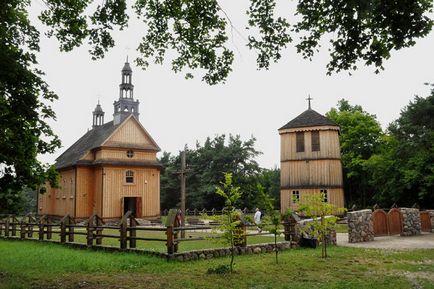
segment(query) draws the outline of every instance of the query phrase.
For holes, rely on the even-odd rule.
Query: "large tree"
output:
[[[375,115],[370,114],[363,110],[361,106],[357,105],[351,106],[347,100],[342,99],[338,103],[338,108],[333,108],[325,115],[336,122],[340,127],[340,139],[344,179],[344,187],[346,202],[348,207],[355,204],[364,207],[372,202],[372,198],[374,191],[370,184],[368,172],[366,168],[366,163],[373,154],[379,151],[382,134],[382,129]]]
[[[240,201],[241,207],[246,207],[250,209],[259,204],[257,185],[260,184],[273,194],[277,194],[280,183],[279,172],[277,169],[271,170],[261,169],[254,159],[261,153],[254,149],[255,140],[253,137],[245,141],[241,140],[239,136],[231,136],[220,135],[213,139],[207,138],[203,145],[197,143],[195,148],[187,149],[186,154],[188,168],[187,181],[187,207],[200,209],[204,208],[211,209],[213,208],[220,209],[224,206],[223,200],[215,195],[215,189],[223,179],[223,173],[227,172],[231,173],[234,181],[243,191],[243,195]],[[163,209],[173,208],[178,205],[180,198],[180,182],[177,177],[177,173],[180,168],[180,156],[172,156],[168,153],[164,153],[160,160],[164,167],[161,177],[161,205]]]
[[[35,68],[36,62],[35,52],[39,50],[38,44],[39,33],[29,22],[27,15],[29,1],[1,1],[0,6],[0,113],[1,117],[0,126],[0,213],[12,213],[17,211],[23,199],[24,194],[20,191],[26,186],[34,189],[49,179],[55,183],[55,172],[53,168],[43,164],[37,160],[37,154],[51,153],[61,145],[46,121],[50,119],[54,119],[55,115],[49,105],[57,96],[49,90],[48,86],[42,78],[43,73]]]
[[[417,202],[421,207],[432,208],[434,203],[434,92],[433,88],[430,95],[425,98],[417,96],[412,102],[401,111],[400,117],[389,125],[388,130],[388,134],[385,138],[380,152],[372,156],[368,164],[368,168],[371,173],[371,182],[376,192],[374,198],[380,205],[387,206],[396,203],[401,206],[410,206]]]

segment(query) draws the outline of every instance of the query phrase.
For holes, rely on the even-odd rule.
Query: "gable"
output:
[[[101,146],[116,147],[130,147],[147,149],[152,150],[160,150],[158,146],[149,134],[137,120],[135,117],[131,116],[124,121]]]

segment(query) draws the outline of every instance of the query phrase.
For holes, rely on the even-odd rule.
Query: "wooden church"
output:
[[[303,197],[310,194],[324,193],[326,201],[331,203],[338,207],[344,207],[344,199],[343,180],[339,136],[340,129],[338,125],[312,109],[309,96],[308,109],[279,129],[281,141],[281,209],[282,213],[286,212],[288,208],[297,209],[297,200],[303,200]]]
[[[40,195],[38,204],[39,214],[45,214],[59,216],[69,215],[78,218],[85,218],[95,214],[103,218],[119,218],[130,209],[137,218],[153,218],[160,215],[160,165],[156,158],[156,154],[160,148],[139,121],[139,101],[133,98],[132,70],[127,60],[122,70],[122,81],[120,85],[119,98],[114,104],[113,121],[104,123],[104,112],[99,103],[93,112],[93,127],[62,154],[56,160],[55,165],[60,174],[60,189],[49,188],[45,194]]]

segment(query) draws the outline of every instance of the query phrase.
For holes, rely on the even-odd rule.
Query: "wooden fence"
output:
[[[48,240],[61,243],[77,244],[75,236],[84,235],[87,247],[103,247],[103,239],[117,239],[119,243],[116,247],[121,250],[137,248],[137,242],[147,242],[152,241],[161,242],[166,248],[167,255],[173,254],[177,252],[179,243],[185,242],[223,238],[219,235],[190,237],[180,237],[180,232],[193,232],[216,229],[215,225],[181,226],[174,224],[159,227],[151,226],[140,226],[138,220],[132,216],[131,212],[127,212],[120,220],[111,223],[107,223],[97,215],[93,215],[89,218],[85,220],[77,220],[68,215],[60,219],[56,219],[46,215],[40,216],[28,215],[23,217],[19,217],[10,215],[0,219],[0,237],[20,239]],[[252,227],[257,228],[253,225],[244,224],[239,228],[244,232],[243,239],[238,246],[246,246],[248,237],[264,235],[269,235],[269,232],[248,232],[247,229]],[[138,232],[164,232],[165,237],[158,238],[151,236],[138,236]],[[289,235],[286,224],[284,234]],[[57,234],[59,238],[53,238]]]
[[[187,216],[194,216],[207,215],[211,216],[216,215],[221,215],[224,213],[224,209],[217,209],[213,208],[209,210],[205,209],[198,209],[196,208],[192,209],[187,208],[185,212],[186,217]],[[241,210],[244,214],[253,213],[255,213],[255,209],[251,209],[243,208],[245,209]],[[167,216],[170,210],[166,209],[161,211],[161,216]],[[262,214],[266,214],[266,210],[261,210]]]

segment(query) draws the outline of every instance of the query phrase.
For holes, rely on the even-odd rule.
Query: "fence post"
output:
[[[103,230],[104,229],[98,228],[103,225],[102,219],[97,215],[95,215],[95,220],[97,228],[96,229],[96,245],[102,245],[102,237],[100,235],[102,234]]]
[[[93,225],[94,215],[92,215],[88,220],[86,230],[87,228],[87,246],[89,247],[93,246]]]
[[[44,226],[43,222],[44,220],[44,216],[41,216],[39,220],[38,229],[39,229],[38,234],[39,235],[38,238],[39,240],[43,240],[44,238]]]
[[[0,237],[2,235],[3,223],[3,221],[0,217]]]
[[[128,218],[131,217],[132,212],[131,211],[127,211],[123,216],[120,222],[120,248],[123,250],[127,248],[127,232],[128,222]]]
[[[6,218],[5,225],[5,237],[9,237],[10,223],[10,217],[9,214]]]
[[[20,237],[21,239],[25,239],[26,237],[26,225],[24,220],[21,220],[20,225]]]
[[[27,235],[29,238],[33,238],[33,230],[34,226],[33,223],[35,223],[35,220],[29,213],[28,218],[27,231]]]
[[[16,236],[16,220],[15,216],[12,216],[11,219],[12,221],[11,226],[12,226],[11,230],[11,234],[12,236]]]
[[[166,242],[167,248],[167,253],[170,254],[174,254],[175,250],[174,243],[174,237],[173,226],[168,226],[166,231],[167,239],[167,244]]]
[[[136,232],[137,220],[135,218],[131,217],[130,220],[130,227],[129,234],[130,238],[129,243],[130,248],[136,248],[136,239],[134,239],[136,236]]]
[[[50,219],[47,215],[46,220],[46,224],[47,230],[46,234],[47,240],[51,240],[52,238],[52,222],[50,222]]]
[[[73,224],[75,223],[73,219],[70,217],[68,220],[68,241],[70,242],[74,242],[74,229]]]
[[[66,220],[68,216],[69,215],[67,215],[63,217],[60,222],[60,241],[61,243],[65,243],[66,241]]]

